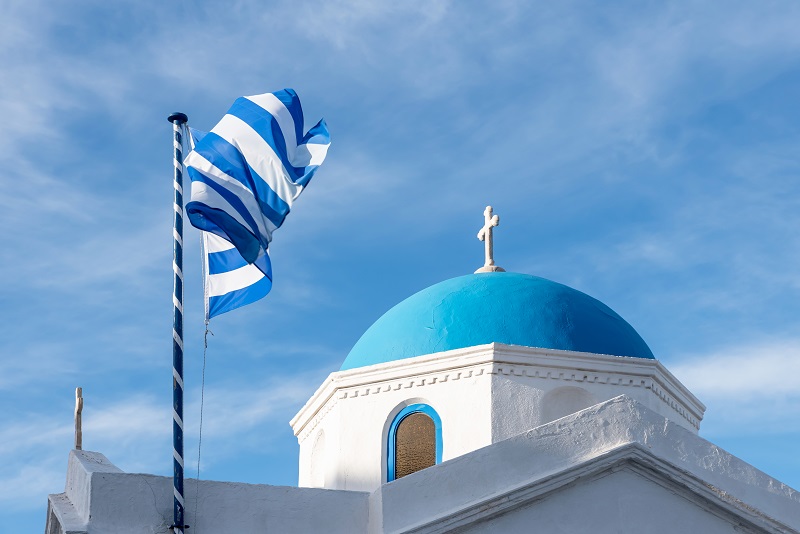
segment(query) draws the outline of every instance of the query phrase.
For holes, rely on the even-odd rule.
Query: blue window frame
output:
[[[442,451],[442,428],[440,418],[435,410],[430,406],[426,404],[414,404],[406,407],[396,415],[389,429],[387,444],[387,482],[395,480],[396,444],[396,440],[397,430],[401,422],[407,417],[415,413],[421,413],[426,415],[431,418],[434,424],[435,430],[436,464],[441,463]]]

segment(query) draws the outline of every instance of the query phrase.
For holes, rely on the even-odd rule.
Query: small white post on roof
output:
[[[82,450],[82,413],[83,405],[82,388],[77,386],[75,393],[75,403],[74,418],[75,426],[74,449],[78,450]]]
[[[491,272],[506,272],[503,268],[495,265],[493,254],[493,233],[492,228],[499,225],[499,215],[492,215],[493,210],[491,206],[487,206],[484,212],[485,224],[478,233],[477,238],[485,243],[485,265],[474,272],[476,273]]]

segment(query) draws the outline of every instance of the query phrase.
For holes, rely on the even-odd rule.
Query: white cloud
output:
[[[7,457],[13,457],[24,451],[34,448],[57,443],[72,435],[72,425],[61,424],[52,417],[32,419],[27,417],[23,420],[4,422],[0,431],[0,453]]]
[[[746,401],[754,397],[800,396],[800,339],[783,339],[754,345],[731,347],[708,354],[680,357],[678,365],[671,365],[670,369],[694,392],[702,396],[725,399],[734,402],[738,399]]]
[[[308,2],[301,9],[303,16],[295,18],[300,22],[298,30],[307,34],[310,38],[327,40],[339,48],[366,48],[366,34],[378,27],[395,22],[400,18],[410,19],[414,21],[413,27],[419,32],[442,19],[445,15],[451,2],[447,0],[421,1],[417,0],[399,3],[391,3],[373,2],[369,0],[337,0],[321,4]],[[418,39],[415,35],[407,35],[405,46],[401,43],[394,43],[404,47]]]
[[[12,391],[34,382],[42,383],[49,382],[55,376],[68,376],[80,369],[81,365],[76,359],[65,358],[63,344],[55,341],[31,341],[19,350],[14,352],[13,356],[0,358],[0,390]]]
[[[742,346],[735,346],[705,354],[684,356],[668,367],[683,383],[707,405],[706,417],[701,429],[702,434],[717,435],[754,435],[770,433],[789,434],[800,432],[800,368],[800,339],[789,338]]]
[[[84,433],[87,437],[87,448],[92,448],[92,441],[100,446],[112,444],[119,445],[126,445],[133,441],[147,440],[171,435],[171,426],[163,423],[171,419],[171,411],[167,410],[164,405],[159,405],[157,399],[150,395],[141,394],[115,403],[105,408],[93,409],[88,409],[85,414]]]
[[[292,378],[285,381],[259,382],[256,387],[232,387],[208,389],[205,394],[204,421],[204,438],[210,439],[228,437],[246,432],[279,414],[284,418],[287,414],[286,408],[304,402],[311,393],[308,382],[302,379]],[[188,409],[199,413],[199,401],[195,401]],[[193,432],[197,430],[190,424],[186,430]],[[194,392],[193,398],[199,399],[199,392]]]
[[[205,392],[203,432],[204,451],[203,460],[204,468],[215,461],[237,455],[250,446],[245,438],[252,433],[265,434],[264,428],[276,424],[285,424],[292,409],[297,409],[311,394],[319,372],[315,371],[307,374],[258,381],[245,386],[237,385],[210,387]],[[6,413],[0,428],[0,454],[7,458],[16,458],[13,463],[0,465],[0,492],[0,505],[17,508],[41,507],[44,494],[62,491],[66,472],[66,454],[72,444],[73,428],[70,412],[65,410],[61,417],[36,415],[13,419],[14,413]],[[92,399],[92,404],[86,404],[83,414],[83,449],[102,452],[116,465],[128,472],[162,472],[170,451],[172,426],[171,398],[143,393],[125,397],[103,407],[101,399]],[[194,388],[186,394],[193,401],[185,407],[186,458],[193,459],[199,422],[200,388]]]
[[[43,508],[46,504],[46,494],[64,492],[64,476],[66,472],[66,459],[62,458],[60,462],[48,458],[41,459],[35,463],[26,464],[9,476],[4,476],[0,470],[0,506],[8,510],[22,510],[34,508]],[[44,514],[42,514],[42,524],[44,524]]]

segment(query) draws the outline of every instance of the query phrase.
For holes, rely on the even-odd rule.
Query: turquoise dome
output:
[[[652,352],[633,327],[603,303],[581,292],[564,285],[531,275],[498,272],[468,275],[444,281],[418,292],[390,309],[367,330],[351,350],[340,369],[345,370],[427,354],[495,342],[532,347],[654,359]]]

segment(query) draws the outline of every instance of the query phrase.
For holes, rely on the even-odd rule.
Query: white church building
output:
[[[487,262],[477,273],[440,282],[409,297],[379,317],[290,422],[299,443],[299,488],[187,479],[185,493],[190,503],[199,495],[198,517],[188,507],[189,534],[322,533],[331,534],[426,533],[800,533],[800,493],[698,436],[705,406],[656,359],[643,339],[624,319],[598,300],[562,284],[526,274],[502,272],[491,259],[491,224],[486,224]],[[65,492],[48,497],[46,534],[168,533],[172,517],[172,478],[122,472],[100,453],[72,450],[69,459]]]

